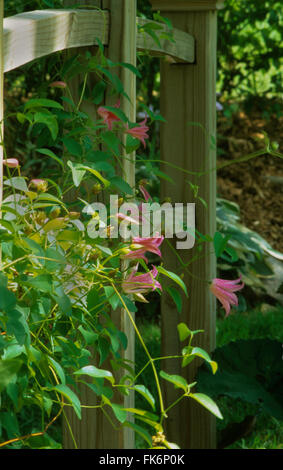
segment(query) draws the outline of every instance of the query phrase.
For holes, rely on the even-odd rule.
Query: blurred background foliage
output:
[[[218,156],[224,155],[228,158],[234,144],[245,146],[247,141],[239,138],[229,141],[227,136],[237,127],[239,135],[250,132],[249,128],[238,126],[240,112],[244,112],[245,122],[253,121],[255,114],[262,127],[272,117],[272,124],[282,122],[283,60],[283,17],[282,2],[274,0],[226,0],[224,9],[218,12],[218,67],[217,84],[218,100],[222,108],[219,120],[222,126],[218,131]],[[230,278],[242,273],[248,286],[241,296],[238,312],[225,320],[222,310],[218,309],[217,332],[217,347],[244,339],[252,341],[259,338],[282,341],[283,304],[282,300],[283,284],[278,287],[278,295],[270,298],[270,287],[265,281],[273,276],[273,267],[268,256],[273,250],[266,240],[241,224],[240,215],[242,207],[237,206],[232,200],[226,201],[223,197],[218,199],[217,223],[219,232],[230,237],[226,250],[218,259],[219,274]],[[35,152],[36,144],[34,134],[27,134],[25,127],[19,125],[14,113],[18,112],[27,100],[38,96],[54,98],[59,92],[48,87],[52,81],[61,79],[60,72],[64,57],[61,52],[28,64],[20,69],[8,73],[5,77],[5,114],[10,117],[5,124],[5,139],[8,156],[19,158],[24,174],[46,178],[53,164],[47,158],[39,159]],[[236,436],[232,448],[282,448],[283,426],[276,418],[265,412],[258,415],[258,406],[229,396],[219,396],[219,403],[226,421],[219,424],[219,432],[223,433],[223,426],[244,421],[247,416],[257,416],[257,421],[248,437],[244,434]],[[142,78],[137,81],[138,121],[144,117],[145,113],[159,116],[159,95],[160,87],[159,60],[144,53],[138,55],[138,65]],[[137,181],[145,177],[148,181],[148,189],[152,195],[158,197],[160,178],[169,177],[160,173],[158,161],[160,157],[159,142],[160,119],[156,119],[150,127],[150,139],[146,149],[138,150]],[[144,338],[152,355],[156,357],[160,355],[160,310],[158,297],[153,294],[150,304],[141,306],[137,315]],[[63,0],[5,0],[5,17],[26,11],[49,8],[63,8]],[[149,0],[137,0],[139,17],[154,18]],[[152,379],[150,371],[146,371],[143,377],[145,385],[149,386]],[[137,343],[137,364],[142,367],[142,354]],[[267,170],[267,160],[263,160],[263,172]],[[253,204],[250,193],[248,204]],[[281,255],[273,252],[279,261]],[[278,170],[277,166],[273,172],[277,176]],[[236,178],[232,173],[230,180]],[[259,141],[260,133],[256,132]],[[247,165],[245,172],[250,171]]]

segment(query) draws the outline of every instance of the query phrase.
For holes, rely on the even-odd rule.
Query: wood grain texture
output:
[[[58,51],[78,47],[97,45],[97,37],[104,45],[108,45],[109,35],[109,11],[87,10],[69,10],[44,10],[27,12],[4,19],[4,71],[7,72],[23,65],[31,61]],[[174,30],[174,38],[176,42],[172,43],[165,39],[160,39],[160,48],[148,34],[139,33],[137,37],[137,50],[148,50],[152,55],[161,54],[171,56],[174,60],[184,62],[194,62],[194,41],[193,37],[179,30]],[[138,18],[138,24],[145,24],[151,21]],[[166,26],[161,24],[162,28],[166,31]],[[93,5],[99,6],[100,0]]]
[[[128,63],[136,66],[137,29],[136,22],[136,0],[103,0],[103,8],[107,9],[111,12],[110,35],[108,47],[108,56],[112,61]],[[121,95],[121,108],[132,123],[136,121],[136,75],[129,69],[122,67],[114,69],[122,82],[124,89],[130,100]],[[118,328],[125,333],[128,339],[128,344],[127,349],[124,354],[124,358],[133,361],[135,360],[135,333],[127,313],[122,309],[112,313],[112,319]],[[135,152],[128,155],[122,149],[122,164],[121,175],[133,189],[135,185]],[[135,446],[135,437],[132,429],[126,427],[121,430],[119,437],[121,443],[119,448],[133,449]],[[117,398],[121,404],[129,408],[134,407],[134,394],[132,393],[127,398],[117,394]],[[109,88],[106,94],[106,105],[111,106],[116,102],[116,98],[113,97]],[[126,134],[120,136],[123,143],[126,144]],[[122,262],[121,270],[126,270],[127,263]]]
[[[212,149],[210,136],[216,136],[216,98],[215,94],[216,68],[216,43],[217,23],[215,10],[201,12],[182,12],[166,13],[173,25],[193,35],[196,40],[196,63],[192,65],[170,65],[162,61],[161,68],[161,113],[168,122],[161,125],[161,159],[192,172],[205,171],[215,168],[216,152]],[[189,298],[184,300],[181,318],[172,301],[166,294],[162,296],[162,356],[180,354],[184,343],[180,344],[177,332],[177,324],[183,320],[191,330],[203,329],[206,333],[197,335],[194,344],[210,352],[215,346],[215,304],[206,282],[215,277],[215,259],[210,244],[204,243],[199,259],[189,266],[190,274],[182,266],[180,260],[186,264],[197,254],[196,247],[190,250],[178,250],[179,259],[164,243],[163,253],[165,266],[170,270],[184,275],[184,280],[188,286]],[[170,168],[170,177],[177,183],[174,185],[162,180],[161,198],[170,196],[173,202],[191,203],[196,202],[196,228],[200,233],[214,236],[216,221],[216,172],[208,173],[200,178],[184,175],[181,171]],[[209,412],[188,398],[169,412],[169,418],[166,422],[166,432],[169,441],[177,442],[182,448],[215,448],[215,419]],[[161,368],[169,373],[183,375],[190,383],[194,381],[196,369],[200,363],[194,362],[182,370],[178,360],[164,360]],[[163,387],[166,405],[170,405],[180,394],[169,384]],[[207,210],[199,201],[195,201],[189,187],[188,180],[199,186],[199,194],[208,204]],[[189,124],[189,122],[199,123],[203,128]],[[168,173],[168,166],[164,164],[162,170]]]
[[[178,29],[174,28],[172,33],[173,33],[174,42],[169,41],[168,39],[160,38],[160,46],[147,34],[140,31],[141,27],[149,23],[155,23],[162,26],[162,30],[157,30],[155,31],[158,37],[163,32],[170,32],[167,26],[157,22],[155,22],[141,18],[137,18],[138,27],[137,42],[137,50],[142,51],[148,51],[152,55],[168,55],[177,62],[184,62],[193,63],[195,59],[195,41],[192,35]]]
[[[5,72],[21,66],[33,60],[57,51],[75,47],[92,45],[96,44],[96,37],[104,44],[108,42],[109,26],[109,22],[108,13],[95,10],[45,10],[43,11],[36,11],[19,14],[12,17],[5,18],[4,23],[4,56]]]
[[[199,11],[220,9],[224,7],[224,0],[151,0],[151,2],[153,9],[158,10],[169,12],[178,11]]]
[[[82,420],[78,420],[72,409],[67,410],[67,417],[79,449],[129,449],[134,448],[134,432],[129,428],[121,427],[109,407],[107,407],[107,412],[115,425],[119,430],[113,428],[100,409],[82,409]],[[135,65],[136,61],[136,2],[132,0],[117,0],[113,1],[101,1],[100,7],[108,10],[111,27],[111,32],[109,36],[105,53],[113,62],[126,62]],[[120,107],[132,122],[136,119],[136,76],[130,70],[119,67],[115,70],[111,68],[111,72],[116,72],[121,80],[125,91],[131,99],[131,103],[122,96]],[[127,335],[128,345],[124,357],[134,361],[134,342],[135,338],[133,329],[125,312],[120,310],[111,313],[111,318],[117,327]],[[131,154],[130,161],[123,160],[123,168],[124,178],[133,187],[135,180],[135,154]],[[94,395],[87,387],[80,387],[81,400],[83,404],[90,406],[99,404]],[[114,396],[113,401],[127,407],[134,407],[134,394],[125,397],[118,393]],[[64,425],[64,448],[70,449],[75,447],[67,425]],[[104,104],[109,106],[116,103],[117,97],[113,97],[109,88],[105,95]],[[82,103],[82,109],[96,120],[95,107],[91,110],[88,103]],[[78,82],[79,78],[75,78],[72,84],[72,91],[77,94]],[[96,77],[94,73],[89,79],[91,87],[95,83]],[[103,369],[112,368],[111,364],[104,362]],[[76,49],[77,53],[81,49]],[[116,375],[117,380],[120,377]],[[92,4],[91,0],[87,1]]]

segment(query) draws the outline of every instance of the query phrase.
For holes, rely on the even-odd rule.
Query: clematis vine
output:
[[[226,318],[230,312],[231,306],[238,306],[238,297],[233,293],[240,290],[244,287],[244,283],[239,284],[241,277],[235,280],[229,281],[231,280],[225,280],[217,278],[213,279],[213,280],[210,286],[210,289],[213,294],[220,301],[226,312]]]
[[[103,118],[103,122],[107,125],[109,131],[110,130],[111,131],[113,126],[113,122],[118,121],[120,121],[120,119],[111,111],[104,107],[100,106],[97,111],[98,114]],[[120,106],[120,99],[114,106],[115,108],[119,108]]]
[[[154,290],[158,289],[162,290],[162,286],[156,279],[158,272],[155,266],[152,266],[153,269],[147,273],[136,275],[138,268],[138,263],[132,270],[128,277],[122,282],[122,288],[125,293],[130,294],[140,294],[147,293]]]
[[[143,181],[141,181],[139,185],[139,189],[143,196],[146,202],[147,202],[153,198],[151,196],[145,187],[145,184],[147,184]]]
[[[151,252],[156,254],[161,257],[162,255],[159,247],[164,240],[164,236],[157,235],[153,237],[133,237],[133,242],[130,246],[131,251],[124,255],[124,258],[131,259],[135,259],[139,258],[144,259],[147,264],[149,260],[143,255],[147,252]]]
[[[148,126],[145,125],[147,120],[147,118],[145,118],[139,125],[132,128],[129,128],[128,124],[126,124],[126,133],[131,135],[135,138],[139,140],[143,143],[144,147],[146,147],[145,139],[146,139],[149,137],[147,133],[148,129],[149,130]]]

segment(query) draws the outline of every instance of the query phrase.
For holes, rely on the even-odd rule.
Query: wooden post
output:
[[[67,417],[77,444],[78,448],[93,449],[134,449],[134,433],[132,429],[124,427],[118,431],[114,429],[99,409],[82,409],[82,420],[79,421],[72,410],[68,410]],[[110,32],[107,55],[113,62],[122,62],[136,65],[136,0],[88,0],[88,5],[94,5],[109,10],[110,18]],[[131,98],[131,102],[121,97],[121,108],[131,121],[135,122],[136,114],[136,85],[135,74],[129,70],[120,68],[114,71],[119,74],[126,93]],[[128,339],[128,347],[123,357],[134,361],[134,331],[124,311],[112,312],[112,319],[118,328],[125,333]],[[124,160],[123,167],[124,179],[133,187],[135,180],[135,154],[131,155],[131,161]],[[95,405],[96,401],[93,393],[85,387],[81,387],[81,400],[83,404]],[[134,407],[134,395],[123,397],[117,394],[115,402],[127,407]],[[63,434],[64,448],[73,448],[74,444],[67,425],[65,425]],[[110,106],[115,104],[109,90],[107,90],[105,98],[105,105]],[[95,109],[85,109],[82,103],[84,110],[95,119]],[[111,418],[118,427],[118,422],[112,414]],[[70,0],[67,1],[70,6]]]
[[[161,113],[167,122],[161,126],[161,159],[193,172],[215,168],[216,152],[211,143],[211,136],[216,136],[216,70],[217,0],[151,0],[153,8],[172,21],[173,26],[193,35],[196,42],[196,59],[194,64],[170,64],[162,60],[161,67]],[[189,250],[178,250],[178,254],[184,263],[188,262],[199,253],[199,259],[188,266],[191,275],[184,269],[171,249],[164,243],[163,247],[164,263],[167,269],[184,275],[184,280],[188,288],[189,298],[184,300],[181,317],[167,295],[162,296],[162,356],[174,355],[180,353],[184,343],[180,344],[177,332],[177,324],[184,321],[191,330],[202,329],[206,332],[196,336],[194,343],[209,352],[215,347],[215,302],[204,280],[210,280],[215,277],[216,265],[211,244],[204,243],[202,252],[197,251],[196,246]],[[189,203],[196,202],[196,229],[202,234],[213,236],[216,227],[216,172],[209,172],[199,178],[189,176],[164,164],[163,171],[170,171],[170,177],[175,181],[175,185],[162,181],[161,197],[171,197],[172,202]],[[166,423],[167,440],[175,442],[183,448],[215,448],[216,444],[215,418],[199,405],[188,399],[182,401],[179,406],[172,408]],[[199,362],[195,362],[183,369],[177,360],[164,360],[161,364],[162,369],[169,373],[183,375],[189,383],[193,382]],[[166,406],[170,405],[180,394],[169,384],[165,384],[163,388]],[[194,199],[188,181],[199,186],[199,194],[207,203],[206,209],[199,199]]]
[[[3,197],[3,159],[4,149],[3,144],[4,146],[4,126],[3,122],[4,116],[4,71],[3,48],[3,27],[4,5],[4,0],[0,0],[0,218],[2,218],[2,214],[1,209]],[[0,264],[2,261],[2,253],[0,248]]]

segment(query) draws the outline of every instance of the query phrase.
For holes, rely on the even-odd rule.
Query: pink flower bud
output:
[[[3,159],[3,164],[8,167],[11,168],[18,168],[19,166],[19,161],[15,158],[9,158],[4,160]]]
[[[67,84],[65,82],[61,81],[56,81],[52,82],[49,86],[51,87],[58,88],[63,88],[63,89],[67,87]]]

